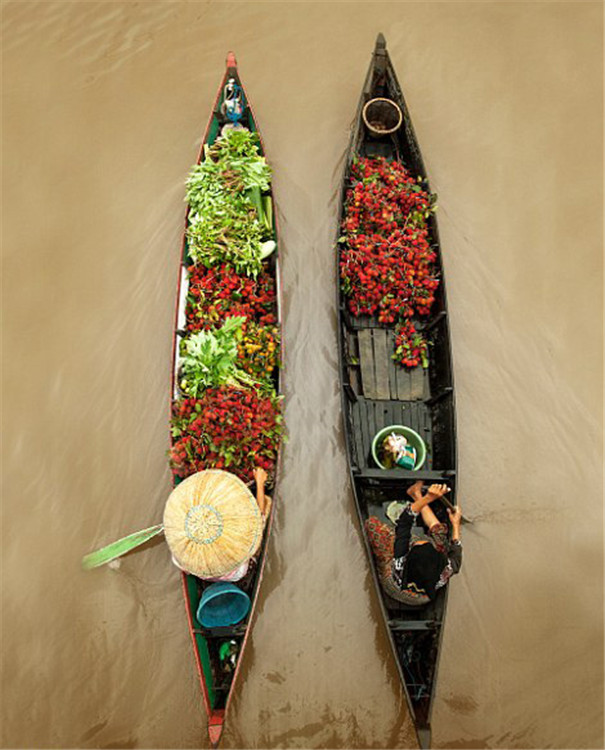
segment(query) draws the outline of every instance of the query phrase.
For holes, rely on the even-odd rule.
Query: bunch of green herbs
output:
[[[233,266],[238,273],[256,276],[261,268],[261,244],[272,236],[272,223],[268,219],[262,194],[270,188],[271,171],[264,158],[258,154],[259,136],[251,131],[234,129],[228,131],[211,146],[205,146],[205,157],[200,164],[193,167],[187,181],[187,199],[190,209],[187,233],[189,255],[194,264],[201,264],[207,267],[223,263]]]

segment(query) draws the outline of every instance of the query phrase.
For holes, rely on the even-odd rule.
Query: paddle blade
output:
[[[160,524],[131,534],[112,543],[83,557],[82,561],[82,565],[85,570],[89,570],[98,567],[111,561],[125,554],[146,542],[163,531],[163,525]]]

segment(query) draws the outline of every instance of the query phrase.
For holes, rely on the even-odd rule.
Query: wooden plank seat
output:
[[[429,622],[433,624],[439,620],[438,613],[442,603],[442,598],[443,592],[439,592],[436,599],[422,606],[418,606],[408,605],[392,598],[386,594],[381,587],[381,592],[383,601],[388,614],[388,618],[387,623],[392,630],[417,629],[428,629],[430,628],[415,627],[411,625],[412,622]],[[402,623],[410,624],[409,628],[399,627]]]
[[[395,484],[403,481],[410,482],[419,481],[435,483],[449,483],[455,476],[456,472],[453,470],[438,470],[426,471],[422,469],[417,471],[406,470],[397,468],[386,471],[379,468],[365,467],[364,468],[354,469],[354,475],[360,479],[369,480],[379,480],[383,482]]]
[[[398,631],[423,630],[432,630],[439,627],[439,623],[434,620],[427,619],[419,620],[408,620],[394,619],[388,621],[388,625],[391,630]]]

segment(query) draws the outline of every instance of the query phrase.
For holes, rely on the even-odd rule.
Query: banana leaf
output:
[[[263,210],[263,215],[264,221],[266,226],[269,231],[273,231],[273,218],[272,203],[272,199],[270,195],[263,195],[261,198]]]
[[[269,232],[273,232],[273,223],[272,200],[271,195],[262,195],[259,187],[257,185],[246,190],[246,195],[256,209],[259,222],[261,222]]]
[[[163,525],[161,524],[146,529],[135,532],[108,545],[86,555],[82,560],[82,565],[85,570],[89,570],[98,567],[111,561],[123,555],[148,541],[157,535],[163,532]]]
[[[259,222],[264,222],[263,206],[261,192],[259,186],[254,186],[246,190],[246,195],[256,209],[258,217]]]

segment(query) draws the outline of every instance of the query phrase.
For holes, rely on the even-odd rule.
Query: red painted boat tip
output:
[[[237,68],[237,62],[235,56],[233,52],[229,52],[226,59],[226,66],[229,68]]]
[[[215,748],[218,746],[222,732],[223,728],[223,724],[208,725],[208,732],[211,745]]]

